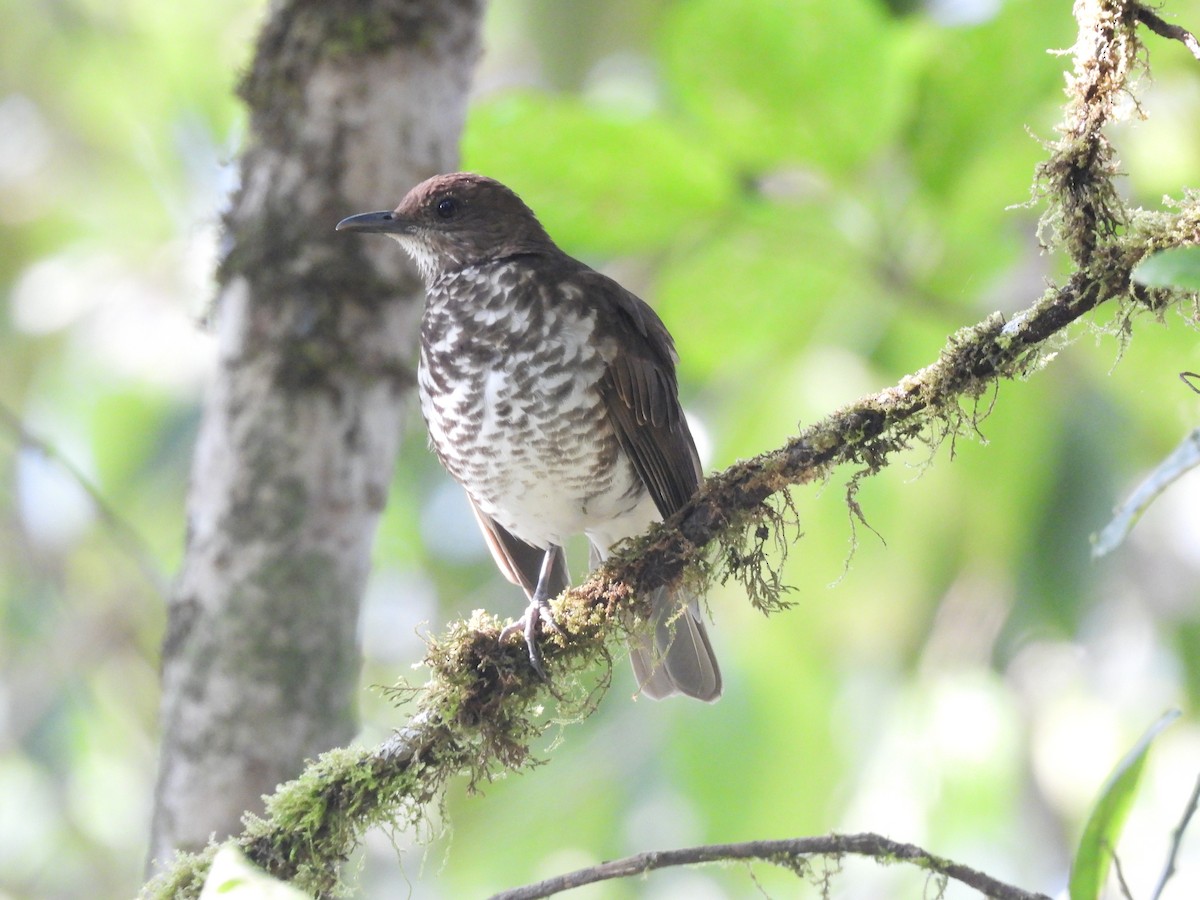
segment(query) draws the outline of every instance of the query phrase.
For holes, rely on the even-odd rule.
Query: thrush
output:
[[[570,583],[563,546],[570,535],[586,534],[593,565],[607,557],[614,546],[677,511],[699,487],[701,470],[695,445],[679,402],[674,342],[658,315],[631,291],[560,250],[525,203],[503,184],[477,174],[438,175],[414,187],[394,211],[364,213],[341,220],[336,230],[383,233],[397,240],[419,269],[427,294],[421,325],[418,381],[420,404],[436,455],[466,492],[493,557],[503,574],[526,593],[529,603],[524,616],[500,635],[523,631],[534,669],[546,677],[537,641],[539,629],[554,627],[548,603]],[[631,659],[641,692],[654,699],[680,693],[711,702],[719,697],[723,683],[696,599],[679,588],[659,588],[650,599],[653,636],[630,638]]]

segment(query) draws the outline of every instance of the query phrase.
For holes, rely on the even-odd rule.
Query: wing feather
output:
[[[680,508],[697,491],[702,475],[696,447],[679,403],[673,343],[663,323],[647,304],[609,279],[592,273],[601,283],[589,286],[591,290],[604,290],[613,301],[617,314],[610,325],[612,341],[600,390],[620,444],[649,491],[664,519]]]

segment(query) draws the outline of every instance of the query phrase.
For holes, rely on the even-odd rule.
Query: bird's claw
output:
[[[504,628],[500,634],[499,639],[502,643],[512,634],[521,633],[525,641],[531,666],[543,681],[549,680],[537,642],[538,630],[556,631],[557,627],[552,614],[548,600],[535,597],[531,601],[524,614],[518,619]]]

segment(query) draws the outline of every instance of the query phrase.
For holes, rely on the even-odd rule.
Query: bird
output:
[[[703,475],[696,447],[679,400],[674,342],[663,322],[648,304],[614,280],[561,251],[520,196],[500,182],[478,174],[459,172],[434,176],[413,187],[394,210],[351,215],[337,223],[337,231],[379,233],[395,239],[416,265],[425,287],[417,381],[420,404],[435,455],[465,491],[494,560],[505,577],[523,590],[529,602],[523,616],[501,632],[501,641],[522,632],[534,671],[547,678],[537,641],[540,630],[555,628],[549,602],[570,584],[563,544],[571,535],[586,534],[593,566],[607,558],[614,546],[678,511],[698,489]],[[680,694],[710,702],[722,695],[721,675],[696,597],[678,586],[658,588],[650,599],[652,633],[630,635],[630,654],[640,693],[654,699]]]

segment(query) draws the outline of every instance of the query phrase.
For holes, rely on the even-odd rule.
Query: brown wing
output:
[[[474,500],[467,496],[493,558],[503,575],[512,583],[521,587],[530,599],[535,590],[545,552],[517,538],[479,509]],[[554,547],[556,558],[549,586],[549,597],[555,597],[570,585],[564,550],[560,547]]]
[[[680,508],[697,491],[702,473],[696,448],[679,403],[673,342],[663,323],[648,305],[607,278],[601,286],[615,303],[617,314],[611,335],[615,348],[599,387],[620,444],[650,492],[664,519]]]
[[[606,277],[591,272],[583,276],[586,297],[591,294],[613,314],[601,317],[607,366],[600,383],[600,391],[621,447],[631,461],[664,519],[678,510],[696,492],[702,476],[698,455],[678,398],[674,346],[666,327],[648,305]],[[630,634],[631,657],[641,692],[654,699],[681,693],[711,702],[721,696],[723,680],[699,610],[699,601],[674,588],[659,588],[651,598],[653,634]]]

